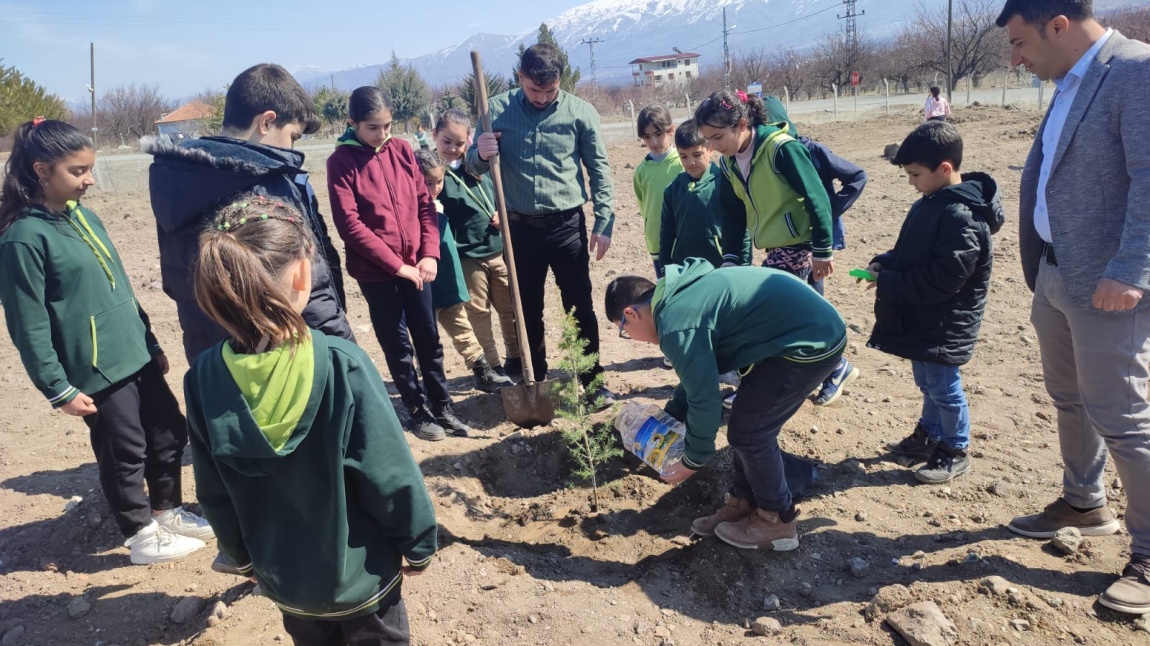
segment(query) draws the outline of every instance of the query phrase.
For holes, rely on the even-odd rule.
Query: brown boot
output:
[[[724,505],[714,514],[709,516],[698,518],[693,521],[691,528],[694,534],[700,536],[713,536],[717,525],[724,522],[742,520],[754,512],[754,507],[748,500],[738,498],[731,494],[727,494]]]
[[[776,512],[759,509],[739,522],[725,522],[718,525],[714,531],[719,538],[730,545],[743,549],[761,549],[779,551],[788,551],[796,549],[799,544],[796,518],[788,523],[782,522]]]

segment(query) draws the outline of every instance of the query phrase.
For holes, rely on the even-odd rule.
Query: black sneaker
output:
[[[513,383],[519,383],[523,381],[523,366],[521,358],[517,357],[515,358],[508,358],[505,362],[503,368],[503,374],[512,380]]]
[[[447,437],[444,429],[428,409],[426,405],[421,405],[410,412],[408,423],[409,428],[413,434],[421,439],[429,441],[442,441]]]
[[[486,393],[495,393],[502,387],[514,385],[512,380],[505,375],[501,375],[494,369],[490,365],[484,358],[480,358],[476,364],[472,369],[474,377],[474,385],[476,389]]]
[[[925,465],[915,472],[915,476],[920,482],[931,484],[939,484],[946,483],[967,472],[971,466],[967,452],[961,449],[954,449],[941,444],[937,444],[933,453]]]
[[[605,387],[601,387],[592,391],[587,391],[584,395],[585,401],[597,412],[605,410],[614,405],[617,401],[617,396],[611,391]]]
[[[890,454],[912,459],[912,463],[915,462],[929,460],[933,454],[938,443],[931,439],[926,428],[920,423],[915,426],[911,435],[897,442],[888,443],[887,448]]]
[[[454,435],[460,437],[466,437],[471,433],[472,429],[467,425],[455,416],[449,403],[432,405],[432,412],[437,423],[444,429],[449,431]]]

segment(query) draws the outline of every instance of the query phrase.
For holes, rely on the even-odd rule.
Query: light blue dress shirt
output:
[[[1042,159],[1037,189],[1037,197],[1034,212],[1034,225],[1040,237],[1049,244],[1053,242],[1047,205],[1046,193],[1058,144],[1065,126],[1068,115],[1084,76],[1102,48],[1114,32],[1108,28],[1101,38],[1088,50],[1082,56],[1065,76],[1053,81],[1057,89],[1051,103],[1042,137]]]

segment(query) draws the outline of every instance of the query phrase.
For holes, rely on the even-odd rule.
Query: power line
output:
[[[778,28],[793,24],[821,14],[836,10],[841,6],[839,1],[836,0],[835,4],[830,6],[795,18],[790,20],[754,29],[734,30],[729,31],[729,35],[736,35],[754,33]],[[698,45],[692,46],[688,51],[694,51],[723,39],[726,34],[724,34]]]

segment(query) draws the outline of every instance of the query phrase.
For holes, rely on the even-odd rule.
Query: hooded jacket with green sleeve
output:
[[[744,178],[734,157],[722,156],[720,163],[724,176],[721,198],[726,215],[723,232],[723,248],[725,259],[737,263],[744,235],[749,231],[754,247],[767,250],[786,246],[809,245],[815,259],[830,259],[833,254],[833,232],[830,200],[805,145],[787,134],[784,123],[760,126],[755,129],[749,177]]]
[[[688,259],[683,266],[669,265],[664,278],[657,283],[651,306],[662,350],[681,380],[664,410],[685,423],[687,429],[684,465],[695,470],[706,465],[715,452],[715,439],[721,420],[722,402],[718,375],[734,370],[746,371],[758,362],[776,357],[800,363],[814,363],[840,356],[846,344],[846,326],[836,309],[802,280],[779,270],[756,267],[734,267],[716,270],[704,259]]]
[[[238,355],[225,348],[226,341],[200,354],[185,379],[189,436],[199,503],[216,533],[219,549],[246,574],[256,576],[265,594],[287,614],[312,619],[345,620],[377,611],[380,600],[400,589],[402,560],[418,570],[428,566],[437,546],[437,526],[432,504],[380,377],[366,353],[353,343],[312,330],[310,341],[298,345],[294,354],[282,348],[257,355]]]
[[[681,264],[689,257],[705,258],[717,268],[723,264],[722,239],[723,210],[719,195],[721,173],[717,165],[711,164],[705,173],[697,181],[687,172],[681,172],[665,191],[662,206],[658,260],[662,265]],[[743,252],[737,264],[746,266],[751,260],[750,238],[745,234]]]
[[[474,176],[461,165],[457,168],[448,168],[445,173],[444,187],[438,198],[448,219],[460,256],[480,260],[504,252],[500,231],[491,224],[496,210],[493,185],[489,175]]]
[[[664,195],[667,188],[684,169],[676,150],[670,148],[661,160],[657,160],[649,153],[634,171],[633,186],[644,223],[644,233],[648,252],[654,260],[658,260],[660,255],[660,232]]]
[[[162,351],[150,329],[147,316],[136,301],[129,278],[103,224],[93,212],[76,202],[68,202],[66,213],[56,213],[40,208],[25,208],[0,237],[0,297],[9,333],[31,380],[54,408],[65,405],[81,392],[92,396],[135,374]]]

